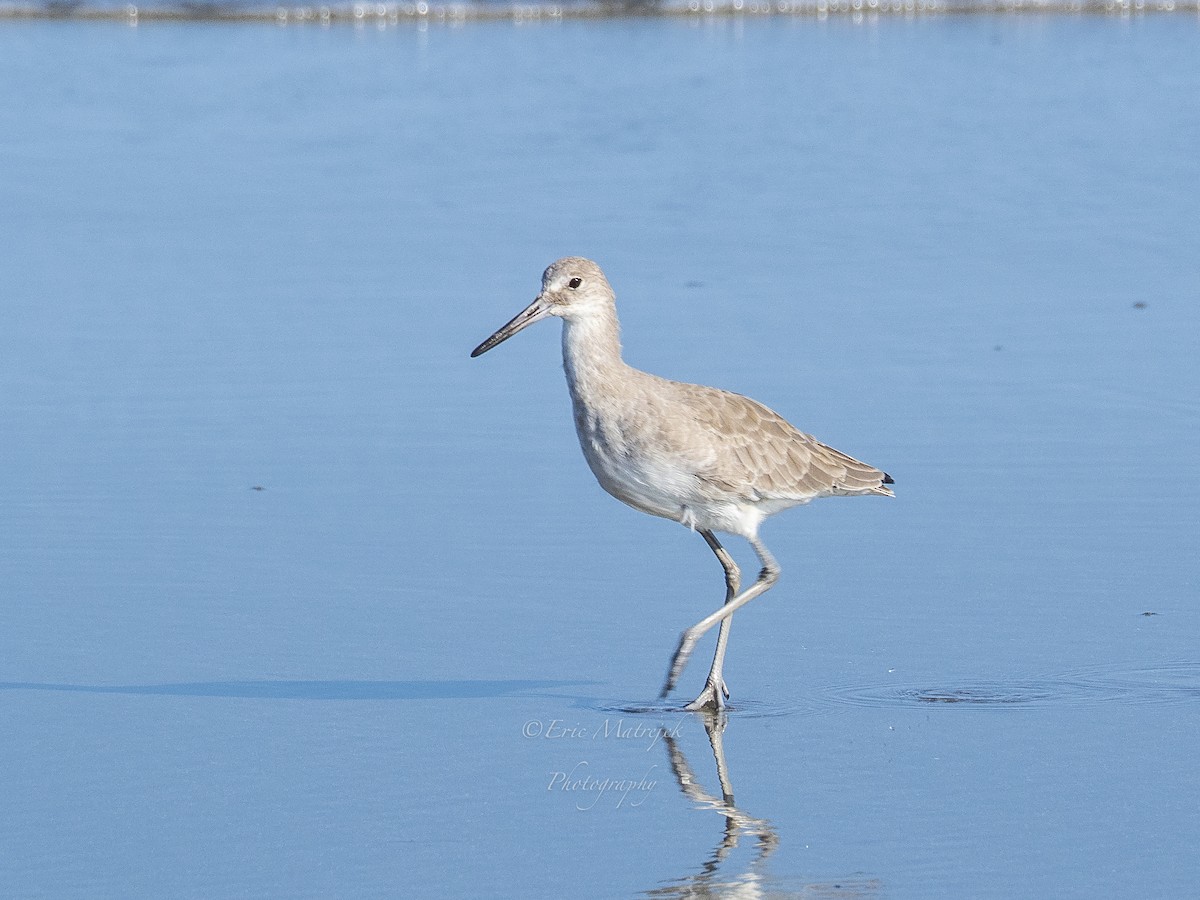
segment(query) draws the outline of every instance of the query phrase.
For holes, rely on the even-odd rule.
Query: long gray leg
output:
[[[764,565],[753,585],[683,633],[672,660],[667,679],[660,697],[665,698],[676,684],[698,639],[715,625],[729,618],[735,611],[767,590],[778,580],[781,568],[759,538],[753,536],[749,541]]]
[[[690,711],[696,711],[709,707],[718,710],[722,709],[729,692],[722,675],[723,664],[732,618],[728,617],[721,621],[714,658],[704,689],[699,696],[684,708]],[[711,531],[701,530],[701,534],[710,548],[714,553],[724,569],[726,585],[725,604],[730,603],[740,590],[740,571],[734,560]]]

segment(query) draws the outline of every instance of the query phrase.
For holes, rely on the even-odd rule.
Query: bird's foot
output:
[[[689,629],[682,634],[679,644],[673,657],[665,684],[660,695],[660,699],[665,699],[675,686],[698,640],[698,636]]]
[[[702,711],[719,712],[725,708],[725,701],[729,696],[729,691],[723,678],[719,678],[715,681],[710,677],[704,689],[698,697],[684,707],[685,710],[695,712]]]

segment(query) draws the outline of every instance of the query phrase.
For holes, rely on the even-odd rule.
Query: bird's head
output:
[[[543,274],[541,291],[531,304],[472,351],[471,358],[481,355],[537,321],[553,316],[570,319],[602,314],[612,309],[614,300],[612,289],[599,266],[593,261],[579,257],[567,257],[557,261],[547,268]]]

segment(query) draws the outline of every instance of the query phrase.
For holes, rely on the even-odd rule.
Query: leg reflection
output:
[[[700,809],[710,809],[725,817],[723,837],[702,865],[700,872],[670,887],[648,892],[648,896],[705,896],[711,891],[755,884],[763,882],[765,862],[778,845],[779,841],[776,831],[768,820],[751,816],[736,806],[723,746],[723,734],[727,721],[727,713],[723,710],[710,712],[706,710],[698,714],[706,730],[714,758],[721,794],[719,798],[702,787],[692,770],[676,739],[664,728],[662,734],[674,775],[682,792]],[[717,883],[718,869],[740,842],[744,835],[755,839],[755,852],[745,872],[735,876],[726,873]]]
[[[707,898],[790,897],[844,900],[878,897],[883,885],[878,879],[855,875],[844,878],[782,882],[767,873],[767,861],[781,844],[778,832],[769,820],[753,816],[736,806],[732,781],[724,752],[723,735],[728,720],[726,711],[703,710],[699,717],[705,728],[713,756],[720,789],[720,796],[706,789],[697,778],[674,735],[664,728],[660,733],[667,750],[671,767],[680,789],[696,808],[715,811],[725,819],[722,835],[715,848],[708,852],[698,871],[666,883],[644,893],[650,897]],[[745,837],[753,840],[752,852],[734,853]]]

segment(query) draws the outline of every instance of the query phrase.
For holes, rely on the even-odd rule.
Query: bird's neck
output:
[[[611,393],[613,383],[620,380],[629,369],[622,360],[618,320],[614,309],[605,312],[578,318],[564,319],[563,336],[563,363],[573,400],[577,403],[594,403],[596,398]]]

